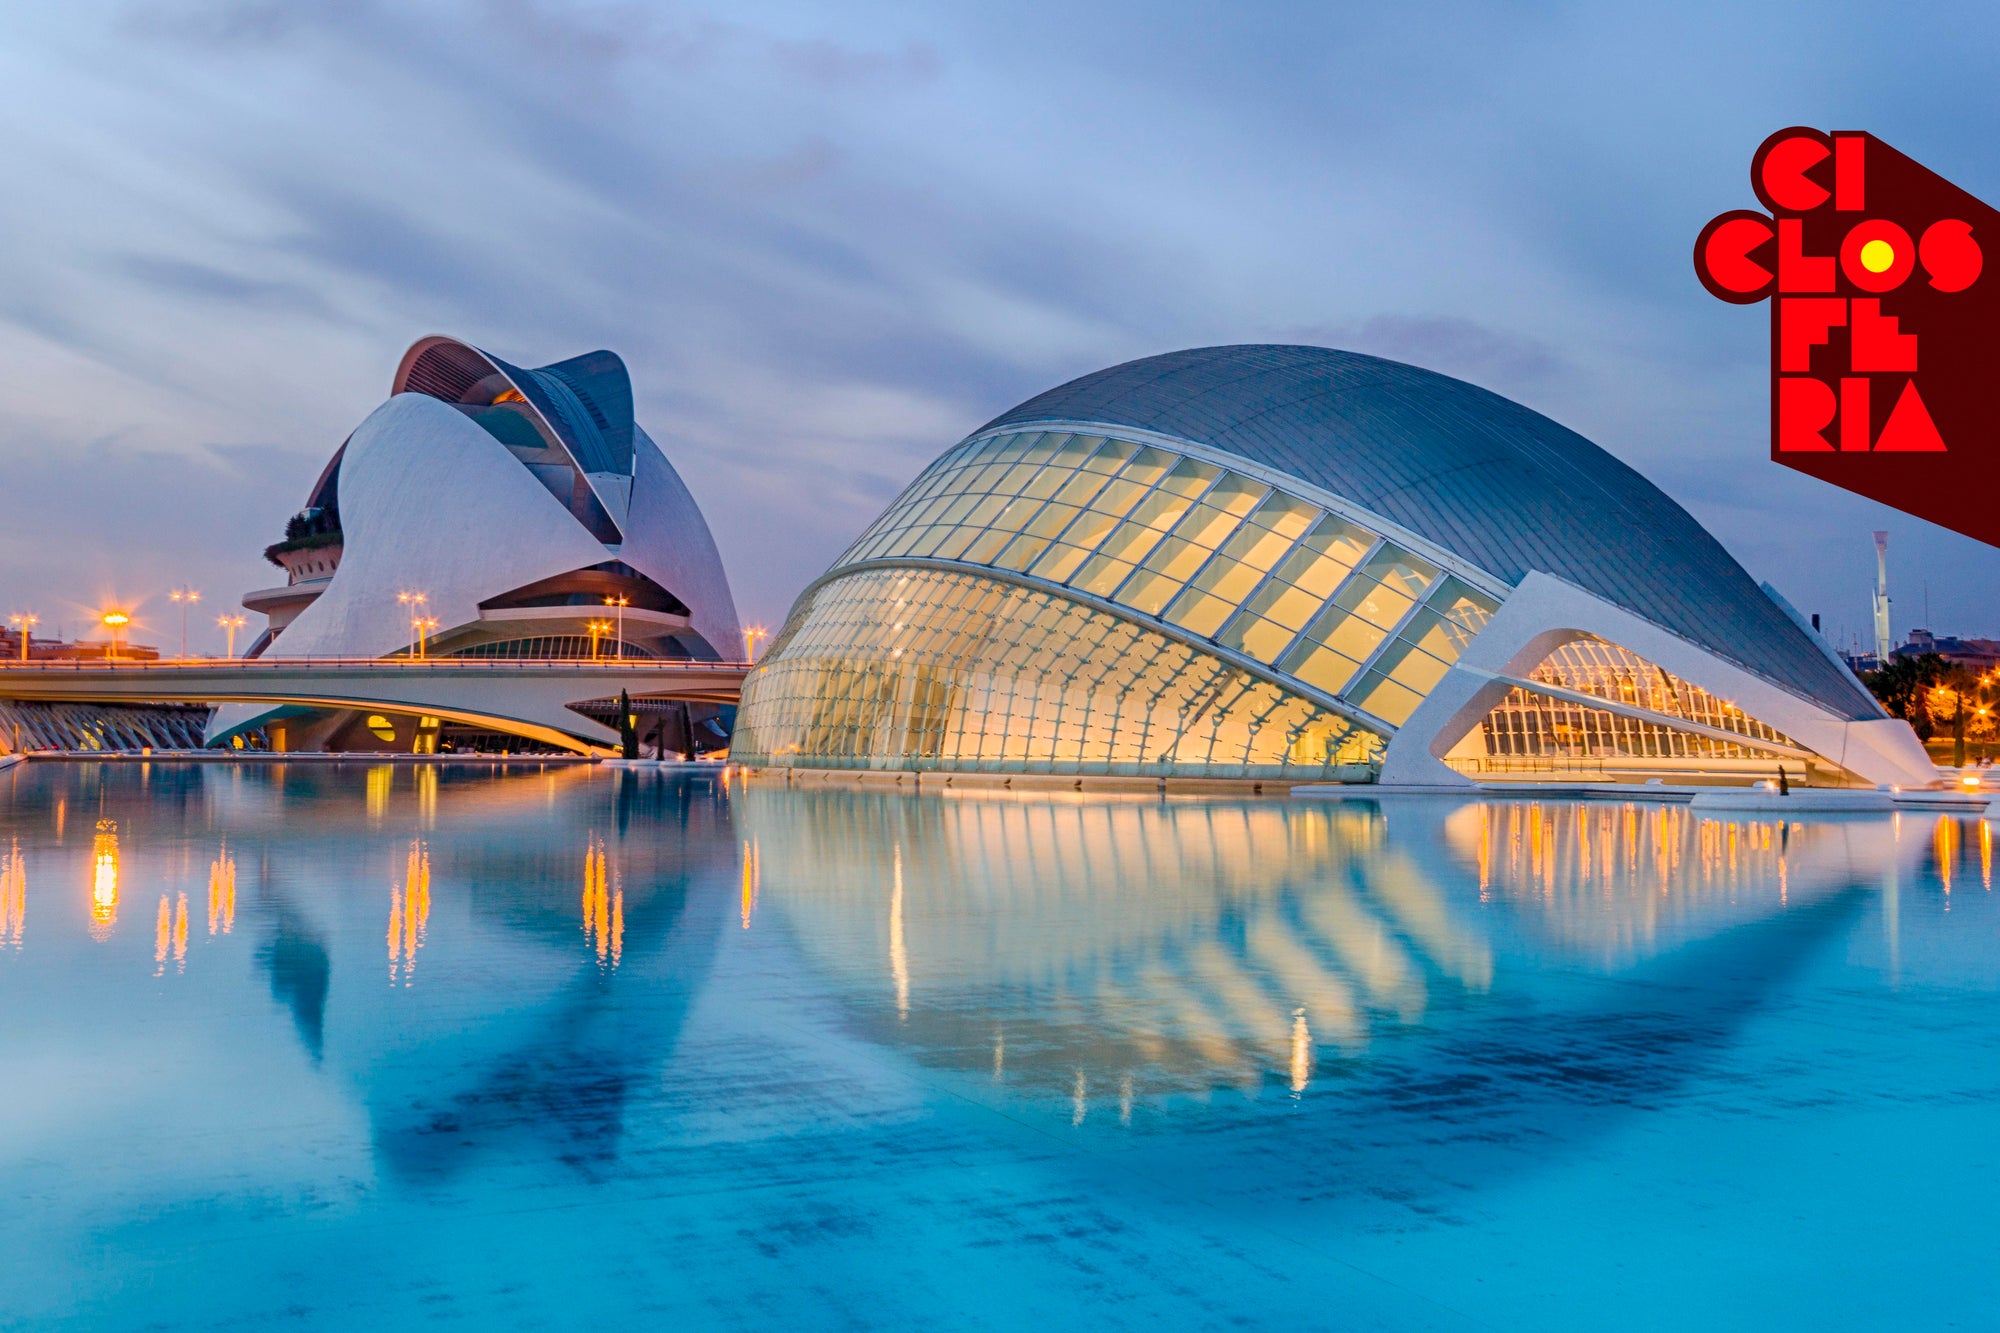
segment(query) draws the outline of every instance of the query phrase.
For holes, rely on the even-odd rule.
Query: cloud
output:
[[[379,401],[401,349],[421,333],[450,332],[527,364],[610,346],[631,364],[642,417],[707,507],[749,615],[767,621],[927,458],[1017,400],[1102,365],[1176,347],[1250,340],[1325,342],[1426,365],[1524,399],[1653,475],[1804,607],[1862,598],[1816,554],[1844,542],[1857,514],[1780,478],[1762,454],[1764,331],[1692,282],[1686,247],[1710,213],[1744,202],[1746,155],[1778,123],[1864,124],[1990,198],[2000,194],[2000,147],[1978,132],[1976,54],[2000,40],[2000,14],[1968,6],[1915,26],[1856,5],[1680,8],[1244,7],[1203,2],[810,7],[647,0],[147,0],[118,7],[14,5],[0,12],[0,113],[10,125],[10,190],[0,197],[0,494],[12,494],[28,458],[80,469],[134,527],[96,526],[106,550],[155,557],[148,506],[202,514],[217,484],[202,467],[140,469],[131,450],[204,462],[222,448],[279,451],[297,482],[227,499],[258,511],[186,535],[249,564],[339,440]],[[1998,631],[1978,584],[2000,576],[2000,555],[1928,537],[1897,548],[1937,565],[1930,594],[1940,623]],[[0,601],[63,573],[18,543],[0,563]]]
[[[1310,327],[1299,331],[1298,341],[1368,353],[1430,369],[1489,387],[1510,388],[1517,393],[1574,369],[1551,346],[1533,337],[1496,329],[1462,317],[1380,314],[1355,324]]]

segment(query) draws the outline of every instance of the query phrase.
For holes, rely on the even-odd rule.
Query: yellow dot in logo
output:
[[[1859,254],[1860,263],[1869,272],[1879,274],[1888,271],[1895,262],[1896,257],[1894,249],[1888,242],[1877,239],[1868,241],[1861,247]]]

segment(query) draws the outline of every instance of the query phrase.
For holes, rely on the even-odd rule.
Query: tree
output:
[[[1920,739],[1929,741],[1936,729],[1932,706],[1935,690],[1954,667],[1942,657],[1932,652],[1912,657],[1893,657],[1878,670],[1863,673],[1862,679],[1889,713],[1910,723]]]
[[[639,755],[639,745],[635,717],[632,711],[628,692],[621,690],[618,702],[618,723],[622,758],[629,760],[637,759]]]

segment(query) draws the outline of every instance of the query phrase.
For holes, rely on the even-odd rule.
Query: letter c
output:
[[[1701,232],[1696,242],[1694,260],[1698,277],[1711,294],[1730,303],[1751,304],[1768,297],[1775,281],[1772,269],[1751,259],[1750,254],[1774,240],[1773,219],[1754,211],[1736,210],[1714,218]]]
[[[1831,191],[1808,178],[1805,173],[1834,155],[1828,135],[1807,127],[1793,127],[1769,136],[1753,158],[1752,183],[1759,198],[1775,212],[1806,213],[1819,207],[1832,197]]]

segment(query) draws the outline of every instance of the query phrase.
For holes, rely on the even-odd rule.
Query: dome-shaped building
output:
[[[733,755],[754,767],[1444,784],[1558,771],[1614,778],[1813,770],[1819,781],[1926,783],[1936,774],[1908,725],[1889,718],[1830,648],[1657,487],[1578,434],[1499,395],[1433,372],[1369,356],[1307,346],[1233,346],[1190,350],[1118,365],[1046,392],[986,424],[935,461],[801,597],[743,695]]]
[[[408,348],[392,381],[391,396],[356,428],[326,466],[305,505],[265,556],[288,574],[286,584],[247,594],[243,606],[270,618],[249,656],[376,658],[422,651],[430,657],[726,659],[740,652],[741,633],[722,562],[700,509],[659,447],[636,422],[631,380],[620,357],[601,350],[534,369],[520,368],[458,340],[430,336]],[[351,712],[230,704],[218,709],[207,731],[210,745],[283,718],[296,748],[410,748],[398,719]],[[723,745],[727,722],[709,707],[693,744]]]

